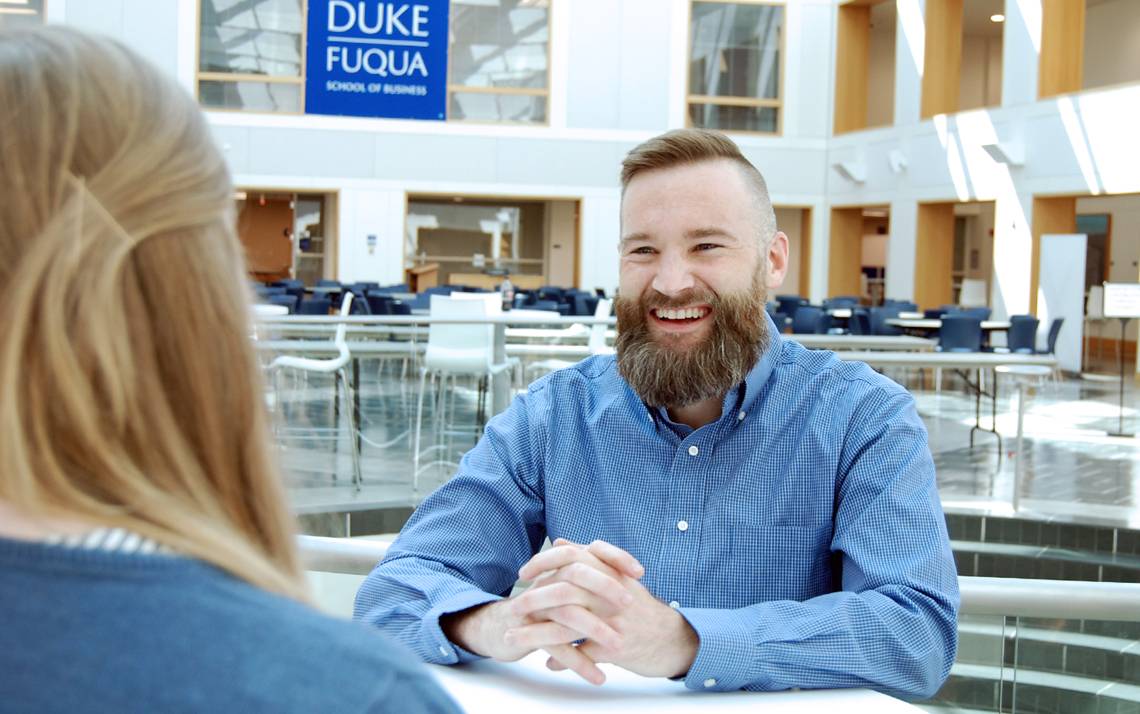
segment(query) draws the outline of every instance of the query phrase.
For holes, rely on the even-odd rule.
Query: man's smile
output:
[[[652,323],[656,328],[665,332],[678,334],[692,332],[700,328],[704,323],[708,322],[712,314],[712,307],[705,304],[674,308],[654,308],[649,311]]]

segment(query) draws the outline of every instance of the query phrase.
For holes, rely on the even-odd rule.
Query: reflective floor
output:
[[[947,511],[1010,516],[1019,460],[1021,464],[1018,516],[1043,520],[1076,521],[1140,528],[1140,439],[1107,436],[1106,432],[1134,432],[1140,425],[1136,410],[1136,385],[1126,379],[1122,423],[1119,415],[1119,380],[1066,378],[1025,389],[1022,454],[1017,453],[1018,395],[1012,380],[999,379],[995,421],[1002,445],[992,433],[978,430],[970,447],[970,428],[975,424],[975,399],[958,375],[945,373],[941,390],[934,390],[929,374],[922,389],[917,374],[890,374],[911,388],[928,429],[942,497]],[[360,369],[361,459],[362,487],[354,488],[347,409],[341,402],[338,416],[333,377],[326,374],[279,373],[268,397],[277,421],[277,438],[294,508],[300,513],[342,512],[413,506],[454,472],[454,464],[476,441],[476,389],[471,381],[447,390],[442,420],[435,403],[438,389],[426,389],[421,439],[422,462],[419,475],[413,479],[413,451],[419,376],[397,360],[363,360]],[[992,426],[990,401],[982,399],[982,427]]]

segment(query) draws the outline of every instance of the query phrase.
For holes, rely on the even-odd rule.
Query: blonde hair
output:
[[[0,360],[0,497],[26,513],[128,528],[267,590],[305,600],[306,590],[270,440],[259,369],[250,342],[250,307],[241,249],[234,233],[233,190],[227,169],[193,100],[145,60],[116,42],[56,27],[0,32],[0,301],[5,324]]]
[[[634,177],[645,172],[716,160],[727,160],[736,165],[756,196],[759,234],[762,244],[767,245],[776,232],[776,221],[766,182],[759,170],[744,156],[737,145],[724,134],[706,129],[686,128],[671,131],[652,138],[633,148],[623,160],[620,180],[623,198],[626,188]]]

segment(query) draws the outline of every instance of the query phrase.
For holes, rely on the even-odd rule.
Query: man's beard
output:
[[[646,404],[652,407],[682,407],[723,395],[742,381],[766,348],[770,339],[765,313],[767,294],[759,271],[750,290],[718,296],[709,291],[692,290],[671,299],[649,288],[638,298],[618,297],[615,302],[617,321],[616,353],[619,372]],[[688,335],[674,337],[667,333],[655,336],[649,332],[649,310],[656,308],[679,308],[695,304],[711,305],[713,323],[707,337],[701,342],[686,348],[679,345]]]

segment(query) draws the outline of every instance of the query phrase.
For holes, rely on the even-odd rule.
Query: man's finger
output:
[[[530,588],[524,593],[511,600],[510,611],[516,618],[523,619],[540,611],[571,605],[575,605],[592,610],[601,610],[599,600],[588,591],[572,583],[561,581],[547,586]]]
[[[521,568],[518,573],[520,579],[527,580],[533,580],[543,572],[552,571],[576,562],[592,563],[608,569],[609,567],[583,547],[570,544],[553,547],[537,554]]]
[[[554,647],[546,648],[551,657],[565,668],[571,669],[585,680],[597,686],[603,684],[606,678],[604,674],[596,664],[577,648],[571,645],[559,645]]]
[[[626,551],[614,545],[602,540],[595,540],[587,547],[587,551],[594,555],[600,560],[618,571],[626,574],[635,579],[640,579],[644,574],[644,568],[636,558]]]
[[[596,643],[592,641],[589,641],[577,646],[577,650],[596,663],[609,662],[614,660],[613,653],[606,650]],[[553,671],[561,671],[567,669],[560,661],[553,657],[549,657],[545,664],[547,668]]]
[[[619,610],[633,602],[633,596],[622,581],[628,578],[607,567],[605,572],[598,570],[595,566],[580,562],[576,562],[554,571],[547,571],[533,581],[532,589],[552,586],[558,583],[567,583],[578,587],[606,601],[615,608]]]
[[[542,611],[541,616],[582,634],[587,638],[601,642],[611,649],[621,649],[623,641],[621,635],[603,620],[584,608],[576,606],[564,606]]]
[[[583,638],[582,634],[556,622],[547,621],[513,628],[504,632],[504,640],[507,645],[513,648],[521,648],[530,651],[566,644],[570,644]]]

